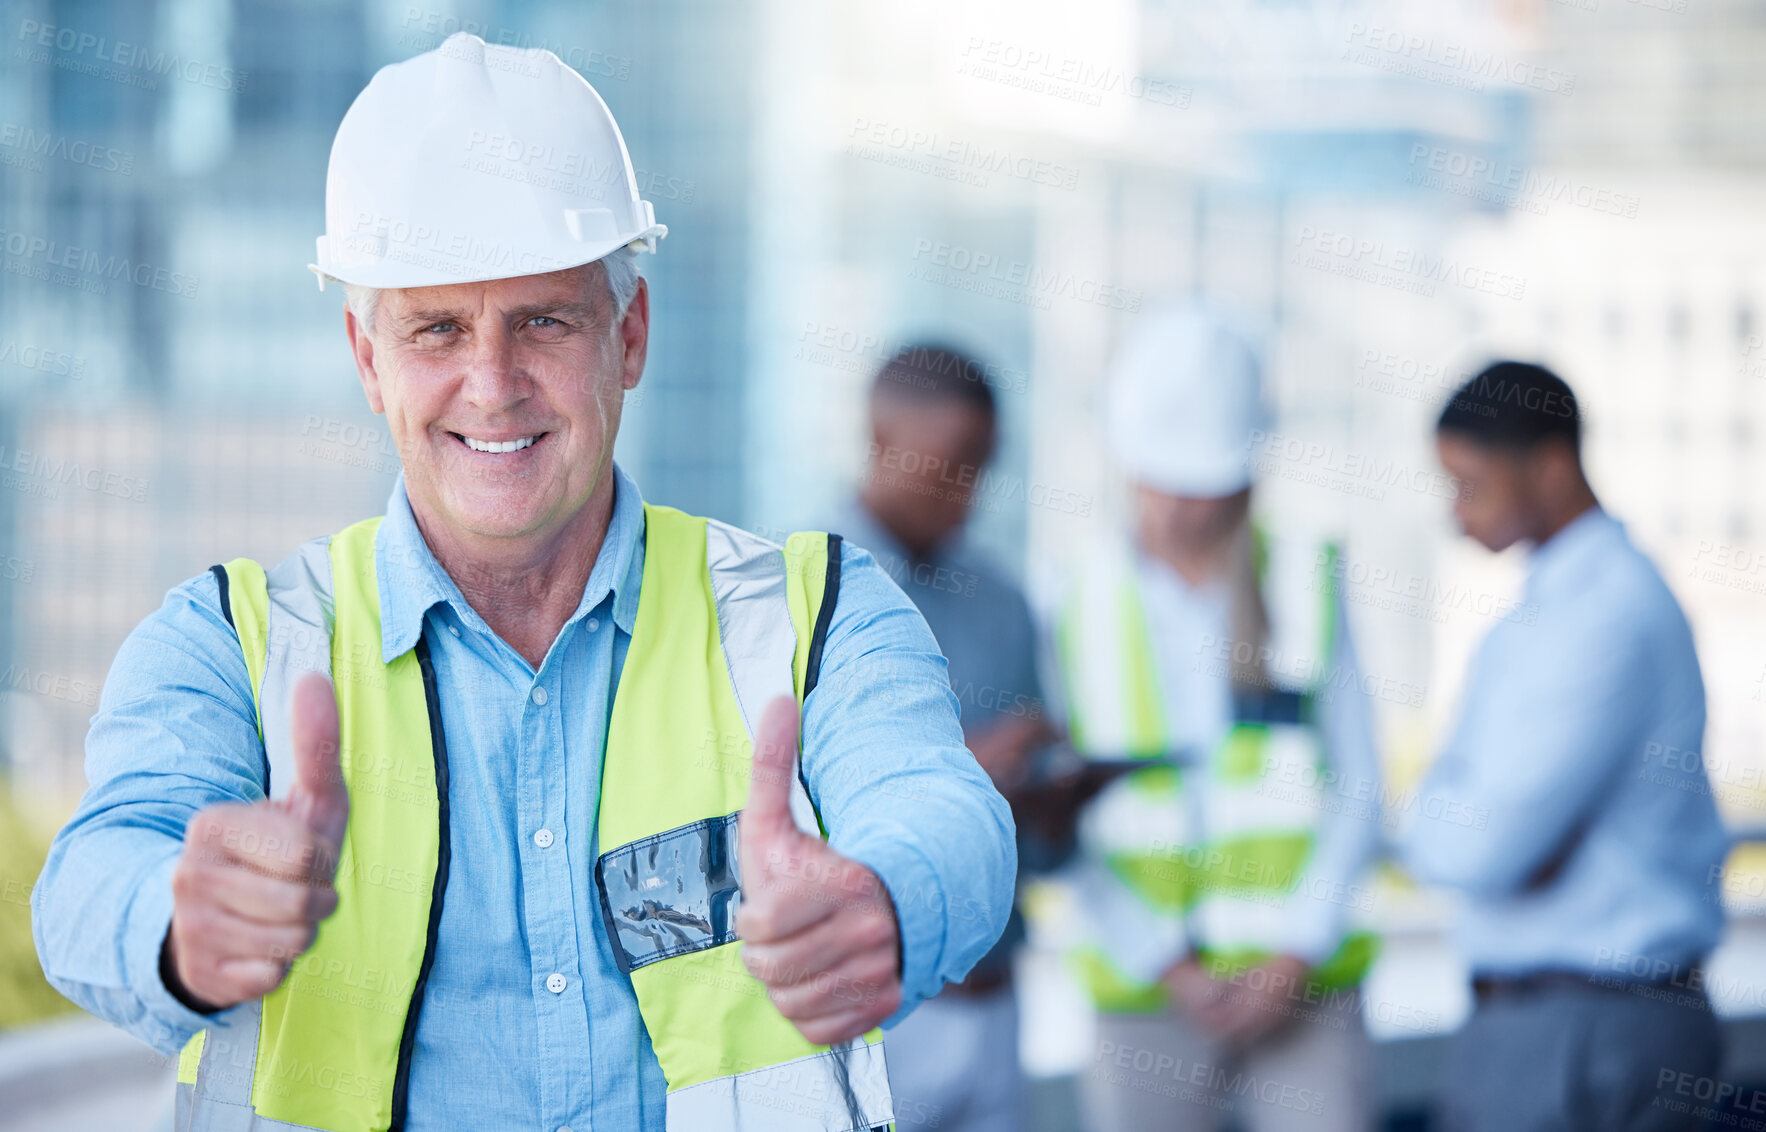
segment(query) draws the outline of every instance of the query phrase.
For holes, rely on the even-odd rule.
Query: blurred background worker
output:
[[[1024,595],[988,558],[965,544],[964,531],[983,473],[995,450],[997,412],[982,366],[962,353],[935,343],[906,345],[877,373],[870,396],[871,448],[862,488],[828,527],[871,553],[920,609],[947,659],[967,745],[998,787],[1010,797],[1032,752],[1049,738],[1037,677],[1035,627]],[[892,1032],[888,1057],[898,1126],[977,1132],[1007,1132],[1025,1127],[1025,1086],[1018,1058],[1018,1011],[1012,983],[1011,955],[1023,938],[1022,921],[1014,911],[1005,933],[968,976],[926,1003]]]
[[[1108,784],[1080,817],[1079,897],[1092,938],[1076,957],[1098,1013],[1097,1056],[1080,1081],[1081,1106],[1095,1132],[1215,1128],[1233,1107],[1249,1129],[1360,1129],[1370,1123],[1370,1050],[1355,989],[1374,955],[1375,941],[1346,923],[1375,838],[1373,813],[1354,797],[1377,797],[1378,768],[1371,719],[1332,578],[1336,549],[1283,532],[1262,532],[1251,520],[1253,438],[1265,427],[1259,357],[1247,338],[1206,308],[1181,305],[1145,314],[1116,359],[1106,402],[1109,443],[1134,492],[1132,544],[1103,552],[1082,572],[1060,617],[1057,648],[1071,741],[1088,759],[1140,766]]]
[[[1436,424],[1439,459],[1459,485],[1455,515],[1464,532],[1493,552],[1524,541],[1532,546],[1523,607],[1538,614],[1496,624],[1474,659],[1457,725],[1421,790],[1426,805],[1404,841],[1406,863],[1419,880],[1462,890],[1467,900],[1457,937],[1473,972],[1476,1009],[1453,1047],[1442,1100],[1448,1129],[1702,1129],[1662,1083],[1711,1078],[1720,1066],[1720,1036],[1704,990],[1701,965],[1719,940],[1724,916],[1714,886],[1727,843],[1699,757],[1705,725],[1704,689],[1689,623],[1657,571],[1595,497],[1581,465],[1581,411],[1568,385],[1540,366],[1501,361],[1485,369],[1453,394]]]

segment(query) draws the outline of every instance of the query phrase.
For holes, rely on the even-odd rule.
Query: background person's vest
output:
[[[634,630],[615,696],[606,744],[598,821],[597,896],[618,963],[631,977],[642,1017],[668,1085],[669,1130],[878,1128],[893,1119],[880,1033],[831,1049],[806,1042],[742,965],[734,923],[739,891],[735,816],[747,799],[753,733],[766,702],[783,693],[802,701],[814,685],[839,582],[839,537],[799,532],[782,548],[721,523],[646,504],[644,569]],[[277,991],[234,1010],[227,1024],[196,1034],[179,1060],[178,1132],[302,1129],[361,1132],[403,1128],[412,1048],[448,875],[447,758],[433,668],[426,643],[383,663],[373,519],[307,544],[268,573],[244,558],[214,569],[251,676],[265,750],[267,794],[285,793],[293,773],[287,710],[292,683],[307,670],[333,678],[341,722],[341,766],[352,803],[336,876],[339,904]],[[792,805],[801,826],[814,831],[819,823],[800,776]]]
[[[1069,956],[1098,1009],[1109,1012],[1153,1012],[1167,1005],[1166,987],[1127,974],[1119,957],[1135,954],[1172,955],[1191,948],[1215,977],[1231,977],[1281,952],[1290,906],[1320,897],[1306,882],[1318,824],[1325,805],[1323,739],[1316,722],[1317,695],[1329,693],[1337,630],[1334,544],[1302,559],[1260,538],[1255,563],[1270,616],[1268,688],[1236,691],[1231,725],[1218,742],[1189,765],[1159,765],[1129,772],[1106,788],[1081,816],[1081,846],[1090,859],[1078,892],[1090,931]],[[1159,690],[1162,686],[1133,562],[1127,553],[1096,557],[1081,573],[1061,615],[1056,636],[1073,746],[1082,753],[1104,759],[1169,759],[1183,754]],[[1355,931],[1307,977],[1314,992],[1351,987],[1361,980],[1378,949],[1375,936]],[[1211,649],[1196,656],[1199,679],[1229,679],[1231,658]],[[1222,649],[1257,647],[1256,643],[1227,641]]]

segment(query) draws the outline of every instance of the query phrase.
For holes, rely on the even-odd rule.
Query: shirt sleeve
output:
[[[194,1033],[228,1016],[228,1010],[207,1016],[189,1009],[171,995],[159,977],[159,956],[172,914],[171,880],[189,819],[201,809],[222,802],[250,802],[263,798],[263,747],[257,733],[249,676],[235,634],[221,613],[218,582],[206,573],[172,590],[163,604],[127,637],[114,660],[86,741],[86,768],[89,785],[74,815],[55,837],[33,896],[33,931],[39,958],[49,983],[75,1003],[120,1027],[168,1056],[175,1055]]]
[[[1406,866],[1419,881],[1462,889],[1475,895],[1498,896],[1520,892],[1549,861],[1567,848],[1578,827],[1620,771],[1641,728],[1651,686],[1647,648],[1636,621],[1615,610],[1598,617],[1531,625],[1499,624],[1481,650],[1457,725],[1436,763],[1419,788],[1412,820],[1400,846]],[[1495,632],[1534,633],[1523,661],[1494,665],[1489,658]]]
[[[1288,953],[1315,965],[1330,957],[1347,933],[1353,911],[1371,903],[1371,890],[1362,883],[1363,874],[1379,845],[1381,768],[1377,752],[1372,705],[1363,684],[1347,618],[1347,607],[1339,588],[1336,616],[1338,627],[1331,665],[1331,692],[1321,703],[1319,719],[1330,778],[1321,794],[1314,853],[1304,876],[1306,889],[1290,906]]]
[[[945,662],[923,617],[867,552],[849,545],[843,548],[840,591],[825,645],[819,681],[805,704],[803,727],[804,771],[834,849],[876,872],[892,898],[899,922],[903,960],[903,1005],[884,1025],[892,1025],[948,982],[961,980],[1001,934],[1010,912],[1016,875],[1014,827],[1008,806],[965,747]]]

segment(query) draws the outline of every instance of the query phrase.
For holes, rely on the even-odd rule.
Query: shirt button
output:
[[[559,973],[553,973],[547,977],[546,985],[548,990],[555,994],[561,993],[565,990],[567,983],[566,977]]]
[[[543,828],[536,831],[533,835],[533,841],[538,847],[543,849],[550,847],[554,840],[552,832],[548,829]]]
[[[599,629],[599,619],[591,617],[587,621],[587,628],[591,633]],[[568,1132],[568,1128],[561,1131]]]
[[[544,687],[536,686],[531,693],[531,698],[534,704],[542,706],[546,704],[548,699],[548,695]]]
[[[572,1132],[571,1128],[567,1124],[566,1126],[561,1126],[556,1132]]]
[[[448,625],[448,631],[457,638],[460,636],[460,631],[455,625]]]

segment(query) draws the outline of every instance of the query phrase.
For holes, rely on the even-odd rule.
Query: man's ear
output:
[[[1534,494],[1555,503],[1572,493],[1582,478],[1579,455],[1574,445],[1565,438],[1553,436],[1540,441],[1531,455],[1529,473]]]
[[[641,379],[646,360],[650,310],[648,299],[647,281],[640,276],[637,282],[637,288],[622,319],[619,331],[624,348],[624,367],[622,375],[622,387],[628,391],[636,388]]]
[[[384,414],[384,406],[380,390],[379,377],[375,368],[374,346],[371,337],[359,323],[353,311],[346,305],[344,310],[346,321],[346,331],[360,380],[370,408],[376,414]]]

